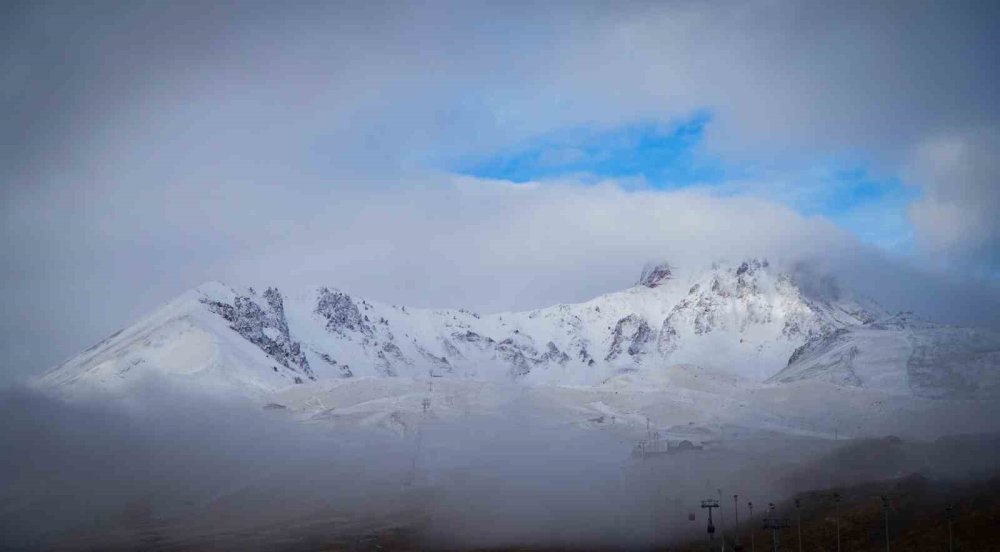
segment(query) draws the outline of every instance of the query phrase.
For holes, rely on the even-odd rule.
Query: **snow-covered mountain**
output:
[[[816,379],[842,385],[868,388],[894,394],[908,394],[930,398],[984,398],[1000,396],[1000,337],[994,332],[934,324],[917,318],[910,313],[901,313],[888,318],[860,326],[846,326],[810,339],[792,355],[786,368],[769,379],[775,382],[788,382],[806,379]]]
[[[82,389],[124,390],[149,376],[262,395],[299,383],[360,377],[424,379],[429,377],[560,386],[594,387],[622,374],[651,373],[682,364],[756,381],[785,382],[812,379],[923,396],[991,396],[997,393],[1000,340],[994,333],[927,324],[904,317],[891,317],[873,302],[827,285],[822,293],[805,291],[791,272],[779,270],[765,260],[749,259],[739,263],[718,263],[703,269],[657,264],[647,265],[635,286],[578,304],[562,304],[532,311],[479,314],[465,310],[417,309],[371,301],[330,287],[291,292],[275,288],[236,290],[218,282],[201,285],[44,375],[40,384],[70,391]]]

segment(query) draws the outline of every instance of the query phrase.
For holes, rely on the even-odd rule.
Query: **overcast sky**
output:
[[[993,2],[819,2],[497,3],[51,2],[2,3],[0,23],[0,218],[2,225],[2,381],[36,373],[72,355],[180,292],[212,278],[237,284],[330,285],[393,303],[505,311],[581,299],[632,284],[646,259],[667,259],[684,265],[749,255],[808,260],[889,305],[948,322],[1000,326],[1000,72],[1000,4]]]

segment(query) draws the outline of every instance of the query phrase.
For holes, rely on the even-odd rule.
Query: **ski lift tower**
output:
[[[840,504],[841,498],[839,493],[834,493],[833,497],[835,505],[836,534],[836,551],[841,552],[840,525]]]
[[[801,523],[802,519],[801,512],[801,506],[800,499],[795,499],[795,505],[797,521],[797,536],[798,552],[802,552],[802,540]]]
[[[740,541],[740,533],[739,520],[738,509],[739,511],[738,502],[738,495],[734,493],[733,497],[735,522],[734,547],[734,552],[743,552],[745,548]]]
[[[719,507],[719,501],[715,499],[708,499],[701,501],[701,509],[708,509],[709,515],[708,514],[707,530],[709,551],[711,551],[714,538],[715,528],[713,521],[712,510]]]
[[[881,501],[882,509],[884,516],[885,544],[886,552],[890,552],[890,544],[889,521],[889,512],[890,506],[889,501],[887,497],[883,495],[880,497]]]
[[[774,512],[774,504],[770,502],[769,509],[769,517],[764,518],[762,528],[766,530],[771,530],[772,534],[772,552],[778,552],[779,548],[779,530],[790,527],[790,525],[787,519],[779,518],[775,517]]]
[[[722,543],[721,548],[722,552],[726,552],[725,522],[724,521],[724,509],[720,508],[720,535]],[[721,504],[723,497],[722,490],[717,488],[719,499],[719,503]]]
[[[952,525],[955,517],[953,508],[949,505],[946,509],[947,524],[948,530],[948,548],[949,552],[953,552],[953,536]]]

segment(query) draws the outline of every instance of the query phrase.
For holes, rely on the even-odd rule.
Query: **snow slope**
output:
[[[150,378],[166,378],[184,385],[233,390],[260,398],[291,385],[356,378],[386,378],[470,380],[502,384],[593,388],[630,374],[633,386],[671,385],[664,379],[650,376],[674,365],[691,365],[744,382],[789,382],[812,379],[887,392],[929,396],[995,396],[998,342],[991,336],[962,328],[924,327],[906,318],[892,319],[875,303],[828,286],[822,295],[805,292],[791,272],[779,270],[765,260],[749,259],[739,263],[718,263],[706,268],[674,267],[664,263],[647,266],[635,286],[579,304],[562,304],[531,311],[482,315],[464,310],[415,309],[371,301],[329,287],[288,293],[275,288],[235,290],[217,282],[200,286],[43,376],[40,385],[70,393],[88,389],[127,393],[130,387]]]
[[[907,312],[863,326],[848,326],[811,339],[795,352],[784,369],[770,379],[776,382],[789,382],[807,379],[816,379],[843,385],[856,386],[896,394],[909,394],[931,398],[987,398],[1000,396],[1000,333],[990,331],[939,325],[917,319]]]
[[[909,438],[932,439],[942,435],[997,431],[996,401],[936,399],[886,394],[879,391],[812,380],[770,385],[712,372],[693,365],[676,365],[638,373],[619,374],[599,385],[584,387],[533,385],[465,379],[354,378],[292,386],[271,395],[272,407],[302,422],[344,429],[366,428],[413,436],[425,428],[442,422],[471,420],[485,428],[508,423],[511,419],[530,420],[530,427],[583,429],[610,432],[628,443],[652,438],[675,443],[684,440],[710,447],[728,441],[773,436],[794,436],[825,439],[875,437],[889,434]]]
[[[133,385],[157,378],[169,379],[172,384],[230,393],[234,390],[252,396],[261,396],[292,383],[297,375],[290,370],[273,371],[270,366],[276,363],[266,352],[232,330],[227,321],[207,309],[201,300],[208,296],[234,300],[236,295],[222,284],[210,283],[183,294],[146,317],[89,348],[77,356],[42,375],[37,382],[43,388],[57,389],[76,394],[99,392],[118,394],[128,393]]]

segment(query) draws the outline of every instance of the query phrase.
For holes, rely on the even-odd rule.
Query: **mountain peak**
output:
[[[767,259],[760,259],[753,257],[755,258],[749,258],[743,261],[735,271],[738,276],[747,273],[751,274],[756,270],[768,268],[770,265]]]
[[[672,278],[672,267],[666,262],[648,263],[644,266],[637,285],[641,285],[650,288],[655,288]]]
[[[806,270],[793,277],[762,258],[745,257],[701,267],[677,267],[665,262],[646,264],[634,289],[607,294],[587,302],[519,312],[476,315],[467,311],[416,309],[368,301],[330,287],[286,294],[275,288],[235,289],[218,282],[207,282],[67,362],[45,377],[45,385],[119,390],[149,375],[167,376],[196,385],[264,393],[299,383],[357,377],[441,377],[526,382],[531,384],[594,385],[615,374],[656,370],[673,364],[692,364],[761,381],[781,370],[779,381],[830,376],[839,384],[874,386],[883,380],[868,378],[864,363],[877,363],[900,384],[879,389],[905,390],[912,366],[917,378],[931,378],[925,366],[941,357],[956,359],[955,377],[976,380],[978,372],[995,367],[1000,338],[967,337],[961,329],[932,325],[905,314],[889,317],[878,305],[839,289],[831,279]],[[912,334],[925,340],[917,354],[908,340]]]

